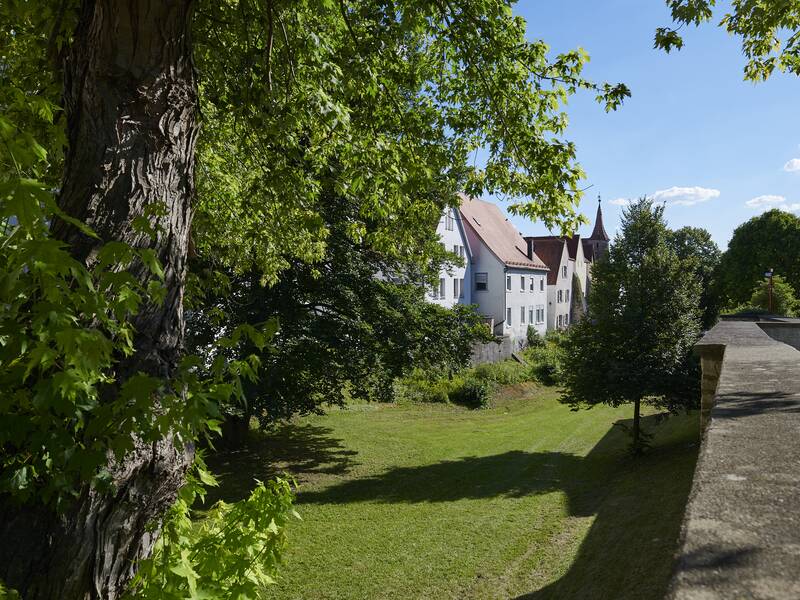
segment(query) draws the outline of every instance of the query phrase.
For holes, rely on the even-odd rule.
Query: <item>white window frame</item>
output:
[[[540,279],[540,291],[544,291],[544,277],[543,277],[541,278]]]
[[[475,291],[488,291],[488,272],[475,272],[474,275],[474,287]],[[483,287],[479,287],[482,283]],[[479,281],[482,279],[484,281]]]
[[[506,291],[511,291],[512,288],[511,275],[507,275],[506,278]]]
[[[439,295],[440,299],[445,299],[446,297],[446,278],[440,278],[439,285]]]
[[[457,278],[453,278],[453,298],[458,300],[459,296],[459,279]]]
[[[524,306],[521,306],[520,309],[520,313],[521,317],[520,322],[522,324],[526,324],[525,311],[526,310]]]
[[[509,307],[507,307],[506,312],[506,324],[507,328],[512,326],[511,320],[512,316],[512,309]]]

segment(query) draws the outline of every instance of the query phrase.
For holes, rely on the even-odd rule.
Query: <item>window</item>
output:
[[[511,325],[511,320],[512,312],[511,308],[507,308],[506,315],[506,326],[510,327]]]
[[[463,246],[459,246],[459,255],[462,259],[465,258],[465,247]]]
[[[506,287],[507,291],[511,291],[511,285],[512,287],[511,280],[511,276],[509,275],[507,275]]]
[[[455,278],[453,280],[453,298],[459,298],[459,279]]]
[[[444,278],[440,278],[439,287],[439,298],[444,299],[446,295],[446,281]]]
[[[528,319],[529,323],[534,323],[534,311],[533,307],[530,307],[528,311]]]
[[[570,315],[566,314],[564,316],[564,324],[566,327],[569,323],[569,316]]]
[[[536,279],[532,276],[530,277],[529,286],[529,290],[530,292],[534,292],[535,280]]]
[[[475,291],[488,291],[488,274],[484,272],[485,273],[475,273],[474,279],[475,281]]]
[[[569,302],[570,291],[568,290],[566,290],[565,293],[565,302]]]
[[[558,315],[557,320],[557,325],[560,329],[562,326],[562,315]]]
[[[520,323],[524,324],[525,322],[525,307],[520,307]]]
[[[545,320],[545,313],[543,304],[536,307],[536,322],[539,323],[543,323]]]
[[[565,278],[567,277],[567,266],[563,266],[562,269],[562,277]]]
[[[454,231],[454,220],[452,212],[449,208],[445,213],[445,229],[448,231]]]
[[[459,280],[459,298],[463,298],[464,296],[464,280],[463,278]]]
[[[525,291],[525,276],[521,276],[520,279],[520,286],[521,291]]]
[[[559,303],[563,302],[563,290],[558,290],[557,295],[557,302]]]
[[[540,280],[540,291],[544,291],[544,278],[543,276]]]

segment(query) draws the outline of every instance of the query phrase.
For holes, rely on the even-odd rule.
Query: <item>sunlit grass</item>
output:
[[[290,547],[279,583],[267,597],[291,599],[454,598],[559,598],[660,599],[665,591],[697,452],[698,418],[694,415],[670,419],[658,427],[652,451],[637,460],[626,453],[627,438],[613,423],[629,417],[630,408],[599,408],[575,413],[559,403],[554,389],[519,386],[487,410],[472,411],[448,405],[364,405],[298,420],[244,451],[216,457],[211,463],[222,476],[222,496],[238,499],[254,477],[266,477],[278,467],[295,474],[300,484],[297,508],[303,519],[290,526]]]

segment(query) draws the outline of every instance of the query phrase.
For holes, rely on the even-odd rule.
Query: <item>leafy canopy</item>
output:
[[[782,277],[796,290],[800,289],[800,218],[785,211],[773,209],[751,219],[736,228],[726,251],[722,256],[718,271],[719,294],[723,306],[730,307],[746,303],[750,298],[754,286],[762,280],[764,273],[770,269]]]
[[[662,206],[655,206],[651,200],[643,198],[624,209],[620,230],[606,257],[594,265],[591,300],[586,318],[574,324],[564,345],[563,392],[562,400],[575,408],[603,403],[615,406],[627,403],[636,403],[635,417],[638,421],[638,403],[644,402],[673,411],[694,406],[698,400],[699,375],[691,355],[693,345],[699,337],[699,306],[700,286],[692,272],[693,264],[679,258],[670,244]],[[634,450],[641,450],[641,439],[634,436]],[[634,421],[634,433],[638,432],[638,422]]]
[[[702,228],[686,226],[674,231],[668,230],[668,242],[679,259],[685,262],[699,281],[701,288],[700,306],[702,313],[702,324],[705,329],[710,328],[716,322],[719,311],[719,304],[718,291],[715,282],[715,274],[720,262],[721,252],[708,231]]]
[[[775,70],[800,75],[800,0],[732,0],[730,7],[718,24],[729,33],[742,39],[742,50],[747,60],[744,70],[745,80],[762,81],[768,79]],[[666,0],[677,28],[661,27],[656,30],[654,47],[669,51],[683,48],[683,39],[678,31],[685,25],[699,25],[713,19],[717,5],[717,0]]]

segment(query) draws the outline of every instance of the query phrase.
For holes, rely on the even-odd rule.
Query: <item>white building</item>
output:
[[[430,292],[429,301],[449,309],[457,304],[471,304],[471,287],[469,283],[471,279],[471,251],[459,210],[447,208],[443,213],[436,230],[445,249],[459,256],[464,262],[463,266],[454,265],[442,268],[439,275],[438,285]]]
[[[493,325],[495,335],[509,335],[517,346],[523,345],[526,339],[528,326],[532,325],[540,334],[545,334],[547,321],[547,289],[546,280],[548,269],[521,235],[495,204],[462,196],[461,213],[471,254],[472,280],[472,303],[477,305],[480,313]]]
[[[571,309],[573,282],[573,276],[575,272],[575,261],[570,259],[568,247],[566,238],[553,236],[542,236],[538,237],[525,237],[526,241],[534,246],[537,254],[549,269],[547,277],[547,330],[560,329],[568,327],[571,321]]]

